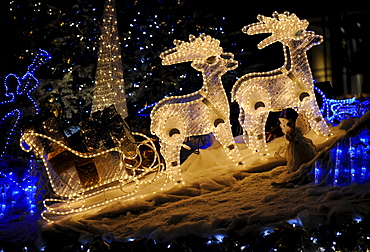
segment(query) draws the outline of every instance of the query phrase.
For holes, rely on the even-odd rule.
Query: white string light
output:
[[[256,152],[267,153],[265,130],[265,126],[268,115],[270,111],[278,111],[288,108],[292,108],[305,116],[311,128],[318,134],[329,136],[331,132],[321,113],[315,97],[313,79],[306,53],[312,46],[320,44],[323,39],[321,35],[317,35],[311,31],[305,31],[309,24],[307,20],[300,20],[295,14],[291,14],[287,12],[281,14],[274,12],[272,17],[266,17],[259,14],[257,18],[259,22],[244,27],[242,31],[250,35],[265,33],[271,33],[271,36],[265,39],[258,44],[258,48],[261,49],[273,43],[278,42],[282,43],[284,52],[285,62],[282,67],[268,72],[251,73],[243,76],[234,84],[232,91],[232,100],[236,100],[239,104],[240,108],[239,120],[243,128],[245,141],[251,150]]]
[[[230,113],[229,108],[229,103],[221,81],[221,76],[237,67],[237,61],[233,60],[234,55],[231,53],[224,53],[222,47],[220,47],[220,41],[204,34],[202,34],[197,38],[191,34],[189,38],[190,42],[175,40],[174,43],[175,47],[164,52],[160,55],[163,65],[171,65],[190,61],[193,68],[201,72],[203,76],[203,86],[199,91],[189,94],[181,96],[173,96],[165,98],[158,102],[154,107],[151,113],[151,131],[160,138],[161,152],[166,162],[167,169],[173,169],[175,174],[180,174],[180,153],[181,147],[186,137],[214,133],[215,137],[223,146],[227,155],[237,164],[241,164],[241,157],[233,138],[229,117]]]
[[[133,135],[138,136],[145,140],[136,143],[138,154],[138,158],[133,166],[124,161],[129,159],[123,155],[125,154],[119,146],[108,150],[97,153],[81,153],[70,148],[63,143],[45,135],[33,132],[25,132],[21,138],[21,146],[23,150],[28,152],[32,151],[38,156],[42,158],[53,190],[61,199],[45,199],[44,202],[45,209],[42,215],[45,220],[52,221],[53,218],[68,214],[82,212],[94,208],[103,206],[117,200],[131,199],[157,193],[154,190],[150,193],[135,196],[140,190],[161,178],[164,180],[159,190],[163,190],[172,180],[173,175],[170,170],[165,170],[163,165],[160,161],[159,154],[152,140],[146,136],[140,133],[133,132]],[[65,151],[68,151],[77,157],[88,159],[92,158],[103,157],[105,154],[113,152],[119,153],[122,160],[120,161],[121,169],[130,169],[132,172],[130,176],[128,173],[117,173],[110,177],[101,177],[99,183],[84,188],[79,179],[72,179],[71,173],[67,173],[68,178],[56,173],[49,161],[41,142],[46,140],[52,142]],[[143,166],[143,160],[139,150],[141,146],[149,147],[152,151],[154,156],[152,162],[147,166]],[[102,167],[97,167],[97,169],[110,169],[109,162]],[[129,188],[132,187],[130,191],[124,191],[124,188]],[[64,203],[62,204],[50,205],[50,203]]]
[[[124,118],[128,116],[124,87],[123,70],[120,46],[115,7],[114,0],[106,0],[103,18],[102,31],[100,38],[100,47],[98,53],[98,60],[95,81],[95,85],[92,106],[92,112],[101,110],[114,104],[119,114]]]

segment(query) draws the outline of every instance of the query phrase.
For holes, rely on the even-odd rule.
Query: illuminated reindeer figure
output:
[[[232,89],[232,99],[237,101],[240,108],[239,121],[243,128],[244,134],[244,140],[251,150],[256,152],[265,151],[266,147],[265,132],[265,125],[270,111],[278,111],[288,108],[293,108],[299,113],[303,114],[309,125],[317,134],[330,135],[330,131],[320,111],[315,98],[313,79],[306,53],[312,46],[320,44],[323,39],[321,35],[317,35],[311,31],[305,31],[309,24],[307,20],[301,20],[294,14],[285,13],[281,14],[274,12],[272,17],[267,17],[260,15],[256,18],[260,21],[244,27],[242,31],[250,35],[265,33],[271,33],[271,36],[265,39],[258,44],[258,48],[261,49],[273,43],[278,42],[282,43],[285,57],[285,64],[280,68],[267,72],[250,73],[240,78],[234,85]]]
[[[233,139],[229,117],[229,103],[221,81],[221,76],[227,72],[237,67],[237,61],[233,60],[234,55],[231,53],[224,53],[219,41],[202,33],[198,38],[192,35],[189,38],[190,42],[175,40],[173,45],[177,46],[164,52],[159,56],[163,59],[162,65],[170,65],[185,62],[192,62],[190,66],[203,73],[203,85],[200,90],[190,94],[181,96],[174,96],[163,99],[156,104],[151,113],[151,131],[160,138],[161,152],[166,162],[167,169],[173,169],[174,173],[179,173],[180,161],[180,149],[186,137],[214,133],[215,137],[223,146],[227,154],[234,162],[241,164],[241,157]]]

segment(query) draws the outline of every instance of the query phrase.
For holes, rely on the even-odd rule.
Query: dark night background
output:
[[[184,95],[198,90],[202,84],[201,75],[186,63],[162,67],[159,53],[173,46],[173,39],[187,40],[190,34],[198,35],[202,32],[220,40],[225,52],[232,52],[239,63],[238,68],[225,74],[222,78],[225,89],[228,95],[237,78],[251,72],[272,70],[282,66],[284,62],[283,52],[280,43],[275,43],[261,50],[257,50],[257,44],[269,35],[265,34],[250,36],[242,33],[241,28],[251,23],[257,22],[257,14],[271,16],[274,11],[295,13],[300,19],[307,19],[310,23],[308,29],[324,36],[324,42],[308,51],[313,76],[329,97],[341,98],[369,93],[369,36],[368,7],[364,2],[360,4],[355,2],[334,5],[321,2],[300,3],[278,2],[267,3],[260,1],[251,3],[233,0],[225,2],[186,0],[116,0],[118,25],[123,63],[124,78],[129,116],[127,120],[133,130],[147,134],[150,122],[149,118],[137,117],[139,111],[143,115],[149,115],[150,109],[143,110],[146,106],[154,103],[169,95]],[[40,115],[32,119],[33,123],[43,121],[52,114],[56,116],[60,124],[64,127],[75,125],[90,115],[100,33],[104,4],[104,0],[89,1],[85,0],[46,1],[30,0],[1,0],[0,17],[2,38],[0,42],[0,82],[4,84],[4,79],[7,74],[12,73],[23,76],[39,48],[46,50],[52,55],[52,59],[42,66],[34,75],[40,80],[40,85],[32,94],[41,109]],[[234,133],[238,135],[238,105],[232,102],[231,117]],[[5,88],[0,84],[0,101],[5,100]],[[29,125],[28,119],[24,118],[20,125]],[[313,65],[313,59],[320,63]]]
[[[173,66],[162,66],[158,56],[164,50],[173,46],[173,39],[187,40],[190,34],[198,35],[203,32],[220,40],[224,51],[233,53],[240,66],[222,77],[227,94],[238,77],[250,72],[271,70],[280,67],[284,61],[280,43],[276,43],[262,50],[257,49],[257,43],[268,35],[249,36],[240,32],[243,26],[257,21],[256,17],[259,13],[270,17],[274,11],[295,13],[300,19],[307,19],[311,22],[308,29],[324,36],[325,42],[315,48],[323,52],[323,64],[318,70],[311,64],[314,77],[320,82],[329,81],[333,87],[328,96],[342,97],[352,94],[369,92],[368,57],[369,32],[368,7],[365,2],[357,3],[353,1],[334,5],[326,2],[250,2],[231,0],[227,2],[186,0],[116,0],[119,32],[121,44],[127,101],[130,115],[135,115],[147,105],[152,104],[169,95],[181,95],[193,92],[199,89],[202,83],[200,75],[186,63]],[[39,48],[49,51],[53,58],[36,72],[36,77],[40,79],[41,84],[33,93],[44,115],[57,112],[60,122],[65,125],[75,124],[90,114],[91,100],[99,42],[100,28],[104,4],[104,0],[68,0],[64,1],[9,0],[1,2],[0,28],[2,36],[0,42],[0,82],[4,83],[4,77],[11,72],[22,76]],[[4,89],[0,84],[0,101],[4,99]],[[312,48],[307,56],[312,59]],[[145,110],[143,114],[148,114],[151,110]],[[50,105],[50,97],[55,98]]]
[[[225,52],[232,52],[239,63],[238,68],[225,74],[222,79],[227,94],[237,79],[250,72],[273,70],[283,65],[284,61],[281,44],[276,43],[259,51],[256,44],[268,36],[267,34],[251,36],[242,33],[241,28],[256,21],[257,14],[271,16],[274,11],[295,13],[300,19],[307,19],[310,23],[308,29],[324,36],[324,43],[311,49],[308,54],[314,76],[329,97],[346,98],[356,95],[361,98],[370,94],[369,67],[369,10],[367,1],[332,2],[328,1],[277,1],[271,2],[230,0],[226,1],[196,0],[116,0],[116,5],[128,109],[129,113],[128,122],[132,130],[148,133],[150,118],[144,116],[149,114],[150,109],[143,110],[146,106],[157,102],[166,96],[188,94],[199,89],[202,84],[201,75],[186,63],[162,67],[159,53],[173,46],[173,39],[187,40],[190,34],[198,35],[204,33],[220,40]],[[90,116],[99,41],[103,10],[105,0],[0,0],[0,109],[0,120],[7,111],[2,101],[6,100],[4,82],[6,76],[11,73],[23,76],[39,48],[46,50],[52,55],[52,59],[44,64],[34,75],[40,80],[40,85],[32,94],[40,107],[41,113],[36,117],[23,117],[17,129],[18,139],[14,138],[14,144],[18,149],[11,154],[15,163],[0,163],[0,172],[12,171],[16,168],[24,172],[28,159],[21,160],[25,154],[19,147],[20,131],[53,115],[64,128],[75,125]],[[297,243],[302,237],[311,238],[304,229],[285,228],[276,231],[277,242]],[[370,233],[368,221],[355,227],[356,231],[350,229],[355,225],[347,225],[348,240],[355,241],[357,236],[365,237],[358,230]],[[14,122],[13,117],[4,123],[0,122],[0,147],[4,146],[4,141]],[[125,251],[141,251],[158,248],[152,244],[139,241],[136,245],[128,244]],[[331,235],[336,233],[334,228],[324,227],[316,233],[324,241],[333,241]],[[258,242],[269,248],[276,245],[274,241],[266,242],[259,236],[245,237],[246,242]],[[231,119],[234,129],[237,125],[238,107],[237,103],[231,103]],[[198,249],[205,242],[199,238],[190,237],[193,247]],[[35,236],[37,232],[35,226],[38,216],[32,219],[32,230],[26,230],[28,236]],[[233,251],[235,242],[230,238],[230,243],[225,243],[225,251]],[[62,238],[56,237],[57,244],[69,238],[67,233]],[[339,243],[342,238],[334,237]],[[81,247],[79,241],[73,244]],[[320,64],[313,63],[319,58]],[[21,247],[17,251],[27,251]],[[48,251],[56,251],[53,246]]]

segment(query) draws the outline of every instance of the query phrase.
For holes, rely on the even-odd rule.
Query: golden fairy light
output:
[[[115,201],[141,198],[151,194],[156,194],[155,190],[137,195],[139,191],[156,181],[163,179],[158,190],[162,190],[171,183],[170,179],[174,176],[165,170],[155,146],[151,139],[140,133],[132,133],[144,140],[136,143],[138,160],[133,166],[124,161],[130,159],[120,146],[94,153],[83,153],[75,150],[67,146],[63,142],[42,134],[30,131],[23,134],[20,140],[22,149],[28,152],[33,151],[35,155],[42,158],[52,188],[57,197],[44,200],[45,209],[42,214],[43,218],[50,222],[58,219],[62,216],[74,213],[78,213],[103,206]],[[94,161],[99,175],[99,180],[92,184],[87,185],[83,185],[76,171],[77,160],[92,160]],[[43,145],[46,142],[50,143],[61,152],[69,153],[69,160],[65,159],[65,163],[72,163],[71,167],[59,174],[56,168],[51,163],[51,156],[46,151]],[[151,149],[154,156],[152,162],[148,164],[143,168],[143,158],[138,150],[142,146]],[[119,169],[119,172],[106,172],[115,169]]]
[[[95,84],[92,105],[92,112],[101,110],[114,104],[119,114],[124,118],[128,116],[124,87],[123,70],[117,23],[117,19],[116,14],[114,0],[107,0],[105,4],[100,40],[100,46],[98,54],[98,60],[95,79]]]
[[[281,14],[274,12],[272,17],[267,17],[260,15],[256,18],[260,21],[246,26],[241,30],[249,35],[265,33],[271,33],[271,36],[265,39],[258,44],[258,48],[261,49],[273,43],[278,42],[282,43],[284,52],[285,62],[283,66],[273,71],[252,73],[243,76],[235,83],[232,89],[232,99],[239,103],[240,109],[239,120],[244,132],[243,136],[246,143],[252,151],[259,152],[266,152],[265,126],[268,115],[270,111],[277,111],[288,108],[292,108],[304,116],[313,130],[318,134],[329,136],[331,132],[321,113],[315,97],[313,79],[306,53],[312,46],[320,44],[323,40],[322,35],[317,35],[312,31],[305,31],[309,24],[307,20],[300,20],[295,14],[291,14],[287,12]]]
[[[201,89],[193,93],[181,96],[176,96],[168,97],[160,101],[153,109],[151,113],[151,131],[160,138],[161,149],[161,153],[165,159],[167,169],[174,170],[173,174],[180,174],[180,153],[181,147],[186,137],[213,133],[215,137],[222,145],[227,155],[237,164],[241,163],[241,157],[238,149],[234,142],[229,119],[229,105],[227,97],[221,81],[221,76],[237,67],[237,61],[233,60],[234,55],[231,53],[224,53],[219,40],[203,34],[198,37],[190,35],[189,42],[174,40],[175,47],[164,52],[160,55],[163,65],[170,65],[190,61],[193,68],[201,72],[203,76],[203,85]]]

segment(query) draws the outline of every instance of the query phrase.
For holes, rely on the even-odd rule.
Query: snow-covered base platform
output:
[[[80,243],[90,243],[97,237],[108,242],[124,242],[140,239],[151,239],[157,242],[167,242],[177,238],[192,235],[206,238],[236,235],[244,236],[253,233],[273,232],[273,228],[287,224],[310,229],[337,223],[340,218],[348,217],[359,223],[370,213],[370,183],[359,184],[355,183],[345,186],[318,186],[312,181],[305,181],[299,184],[299,179],[303,169],[295,173],[287,172],[286,159],[273,157],[276,151],[287,143],[284,137],[280,137],[267,144],[271,155],[263,156],[252,154],[243,143],[237,143],[245,161],[244,167],[236,166],[226,157],[221,146],[215,142],[209,149],[201,150],[199,154],[192,154],[181,166],[185,183],[141,198],[113,203],[100,209],[72,215],[54,223],[41,222],[40,229],[41,233],[48,234],[69,233],[78,234]],[[347,135],[347,131],[356,122],[352,119],[332,129],[334,135],[328,139],[318,136],[311,132],[308,135],[320,151],[318,155],[323,156],[335,142]],[[153,190],[159,186],[153,183]]]

